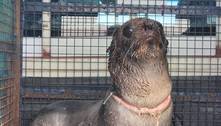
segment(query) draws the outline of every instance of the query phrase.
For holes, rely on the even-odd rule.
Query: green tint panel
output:
[[[14,39],[13,34],[13,30],[14,18],[15,20],[13,13],[14,9],[13,8],[12,0],[0,0],[0,41],[13,41]]]
[[[7,76],[8,75],[7,64],[6,54],[4,53],[0,53],[0,98],[1,98],[5,96],[6,96],[5,84],[5,80],[3,78]],[[1,109],[0,112],[0,117],[1,119],[1,115],[2,117],[5,110],[3,109]],[[0,106],[3,106],[4,105],[3,101],[1,101],[0,104]],[[0,123],[1,125],[1,121],[0,119]]]
[[[7,59],[7,55],[4,53],[0,53],[0,79],[2,77],[6,77],[8,74],[8,68],[7,65],[8,67],[7,63],[8,63]]]

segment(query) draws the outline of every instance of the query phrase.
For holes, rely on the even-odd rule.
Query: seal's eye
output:
[[[161,42],[159,46],[160,48],[161,50],[163,48],[163,44]]]
[[[133,30],[130,26],[126,26],[123,30],[123,35],[128,38],[130,38],[132,34]]]

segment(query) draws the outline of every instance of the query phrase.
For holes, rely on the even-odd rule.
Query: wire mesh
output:
[[[25,0],[23,8],[23,56],[22,61],[23,65],[22,70],[22,125],[27,126],[39,110],[46,105],[55,101],[62,100],[78,99],[91,100],[102,98],[105,93],[109,88],[111,83],[107,66],[107,55],[106,50],[112,39],[112,34],[117,26],[133,18],[140,17],[153,19],[162,23],[169,43],[168,59],[169,65],[169,70],[173,83],[174,121],[179,120],[181,126],[217,126],[221,124],[221,94],[220,62],[221,50],[220,42],[221,19],[220,10],[221,2],[218,0]]]
[[[19,90],[15,89],[19,84],[15,81],[17,77],[14,75],[18,75],[18,72],[16,72],[17,68],[20,68],[15,66],[15,60],[16,60],[15,56],[17,48],[16,45],[17,41],[16,40],[16,34],[15,25],[16,21],[15,10],[16,9],[15,5],[15,1],[11,0],[0,0],[0,126],[14,126],[17,124],[15,123],[17,120],[18,108],[16,108],[16,104],[18,104],[19,99],[15,96],[18,91]]]

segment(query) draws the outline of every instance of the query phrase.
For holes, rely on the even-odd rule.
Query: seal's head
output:
[[[150,19],[138,18],[129,21],[123,24],[121,27],[117,28],[113,35],[113,40],[108,50],[110,53],[110,57],[115,56],[127,58],[137,59],[138,60],[147,59],[160,58],[165,57],[167,51],[167,47],[168,43],[166,39],[164,34],[162,25],[158,22]]]
[[[111,44],[108,49],[109,53],[109,60],[108,67],[113,83],[113,89],[117,94],[125,99],[131,103],[142,105],[156,105],[164,99],[170,94],[171,88],[171,83],[167,66],[167,60],[166,55],[168,42],[163,31],[163,26],[159,22],[149,19],[140,18],[136,18],[128,21],[118,28],[116,30],[113,35],[113,39]],[[151,101],[146,99],[155,99]]]

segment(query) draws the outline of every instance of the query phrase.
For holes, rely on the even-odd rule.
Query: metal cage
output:
[[[112,34],[116,27],[132,18],[140,17],[153,19],[162,23],[169,43],[168,59],[170,75],[173,81],[173,89],[174,115],[182,126],[219,126],[221,123],[221,83],[221,64],[221,48],[220,44],[221,40],[221,2],[218,0],[24,0],[23,7],[23,17],[22,21],[23,27],[23,40],[22,45],[23,49],[22,56],[22,106],[21,110],[23,126],[28,126],[38,111],[46,105],[55,101],[75,99],[92,100],[103,98],[105,91],[109,89],[111,82],[107,68],[107,60],[108,56],[106,50],[110,43],[112,38]]]
[[[0,0],[0,126],[18,126],[19,124],[19,100],[20,94],[19,96],[20,72],[20,43],[20,4],[19,0],[13,1],[15,0]]]

